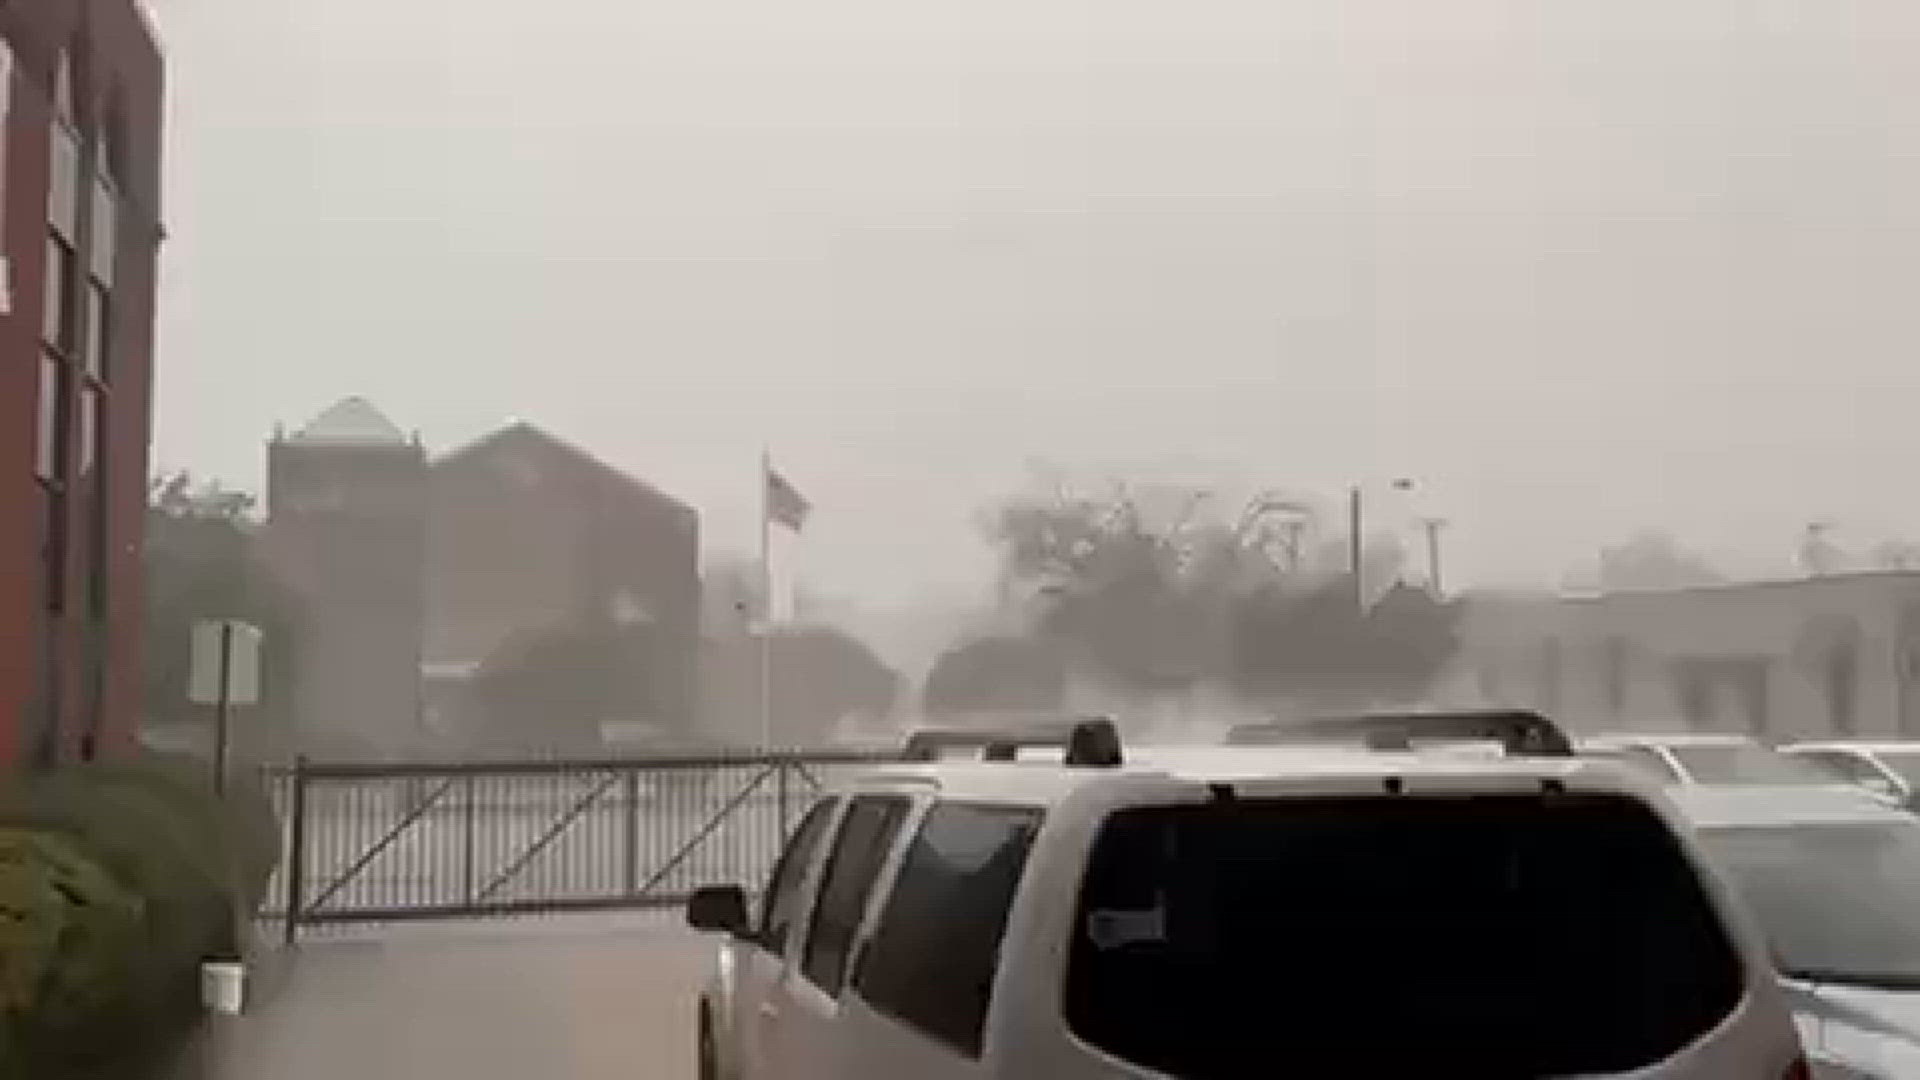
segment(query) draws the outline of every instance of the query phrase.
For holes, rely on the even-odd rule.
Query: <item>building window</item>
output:
[[[96,279],[90,282],[87,309],[87,329],[84,346],[85,369],[89,378],[104,384],[110,377],[110,363],[112,348],[111,297],[103,283]]]
[[[1629,667],[1627,639],[1618,635],[1607,638],[1603,646],[1602,661],[1604,692],[1608,716],[1618,718],[1625,712],[1628,694]]]
[[[102,390],[90,382],[82,387],[78,400],[79,458],[77,473],[84,482],[91,483],[99,454],[102,426]]]
[[[89,223],[90,235],[90,273],[105,287],[110,287],[113,281],[118,248],[118,196],[106,173],[108,148],[103,142],[96,152],[96,174],[93,182],[91,216]]]
[[[1826,656],[1822,673],[1832,733],[1838,736],[1853,735],[1856,730],[1856,714],[1858,679],[1858,650],[1854,640],[1849,638],[1834,644]]]
[[[10,313],[12,309],[12,294],[10,258],[6,254],[4,222],[6,159],[4,138],[0,138],[0,314]],[[0,132],[10,131],[11,93],[15,61],[11,47],[4,39],[0,37]]]
[[[1550,638],[1544,643],[1541,654],[1539,683],[1540,705],[1550,714],[1558,711],[1561,706],[1564,670],[1562,642],[1557,638]]]
[[[73,296],[73,274],[75,254],[71,244],[55,231],[49,231],[47,243],[47,257],[43,322],[43,342],[49,347],[64,353],[69,345]]]
[[[58,433],[61,368],[57,360],[48,354],[42,353],[39,367],[38,388],[38,409],[35,466],[36,475],[44,482],[55,483],[59,477],[59,442]]]
[[[74,92],[70,57],[63,53],[57,70],[54,95],[55,115],[50,127],[50,180],[48,198],[48,219],[54,229],[71,242],[77,234],[81,179],[81,141],[74,105]]]

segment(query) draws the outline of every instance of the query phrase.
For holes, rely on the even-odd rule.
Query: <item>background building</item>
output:
[[[288,438],[275,437],[268,447],[268,515],[264,546],[268,563],[293,602],[299,623],[298,653],[289,669],[291,717],[299,745],[312,752],[350,753],[407,747],[419,739],[421,711],[420,652],[425,617],[423,573],[426,527],[427,462],[424,449],[365,401],[352,397],[333,406]]]
[[[690,733],[696,723],[700,604],[698,516],[691,508],[530,424],[515,424],[430,462],[423,448],[366,401],[349,397],[298,431],[270,443],[266,559],[278,584],[292,597],[291,713],[296,746],[310,753],[345,756],[596,747],[623,731]]]
[[[530,424],[516,423],[434,461],[430,476],[425,659],[435,687],[431,720],[443,738],[478,737],[511,744],[591,742],[622,730],[690,732],[695,721],[700,623],[699,517],[691,507]]]
[[[1920,737],[1920,572],[1867,572],[1788,580],[1661,590],[1622,591],[1587,597],[1482,597],[1469,604],[1460,662],[1485,700],[1535,706],[1585,729],[1692,729],[1751,733],[1777,738],[1816,736]]]
[[[131,739],[138,708],[142,529],[150,423],[156,256],[160,239],[162,60],[153,28],[133,0],[36,0],[0,5],[0,229],[0,533],[0,763],[82,756]]]

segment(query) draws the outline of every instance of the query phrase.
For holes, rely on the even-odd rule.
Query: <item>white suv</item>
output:
[[[1621,768],[1566,756],[1563,738],[1546,755],[1436,754],[1327,744],[1131,750],[1126,762],[1111,724],[1074,724],[1056,762],[1015,761],[1010,739],[986,739],[988,759],[885,766],[807,813],[776,867],[755,920],[738,885],[700,890],[688,906],[693,926],[729,934],[698,1008],[703,1080],[1223,1077],[1551,1076],[1781,1080],[1807,1075],[1796,1032],[1753,932],[1654,788]]]

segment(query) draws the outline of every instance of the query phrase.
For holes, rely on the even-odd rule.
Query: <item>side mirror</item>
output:
[[[689,899],[686,910],[688,925],[697,930],[729,933],[740,938],[749,934],[749,920],[744,889],[735,885],[705,887],[695,890]]]

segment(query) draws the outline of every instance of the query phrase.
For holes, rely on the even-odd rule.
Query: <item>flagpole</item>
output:
[[[761,741],[764,749],[772,750],[772,655],[771,644],[773,628],[773,577],[771,563],[771,508],[770,501],[771,471],[770,452],[763,446],[759,475],[760,509],[759,521],[762,600],[759,665],[760,677]]]

